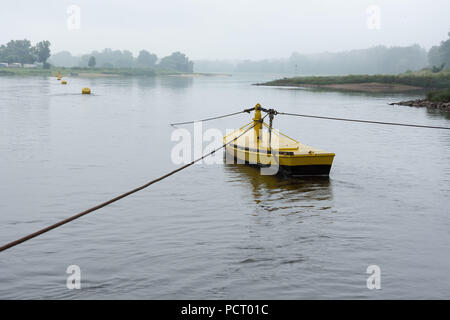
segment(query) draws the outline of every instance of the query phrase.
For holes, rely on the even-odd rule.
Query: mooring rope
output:
[[[228,117],[236,115],[243,113],[249,113],[255,109],[253,108],[249,108],[241,111],[228,114],[214,117],[198,120],[184,122],[174,123],[169,124],[172,126],[180,125],[189,124],[197,122],[204,122],[217,119]]]
[[[0,252],[1,252],[17,245],[31,239],[79,218],[83,216],[113,203],[130,195],[148,187],[153,184],[162,180],[186,168],[224,148],[229,144],[234,141],[238,139],[250,130],[255,127],[257,123],[255,123],[248,128],[242,133],[236,137],[221,146],[206,154],[192,161],[191,162],[172,171],[141,186],[129,191],[109,200],[61,221],[35,232],[21,238],[17,240],[11,242],[0,247]],[[258,121],[262,123],[264,119],[268,114]]]
[[[354,119],[340,118],[330,117],[320,116],[301,114],[291,113],[281,112],[277,112],[276,114],[302,117],[311,118],[321,119],[332,120],[345,121],[354,122],[365,123],[376,124],[389,125],[398,126],[415,127],[420,128],[441,129],[445,129],[449,130],[450,128],[450,127],[432,126],[423,125],[409,124],[400,123],[386,122],[376,121],[364,120]]]

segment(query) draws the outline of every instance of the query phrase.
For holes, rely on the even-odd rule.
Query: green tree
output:
[[[449,38],[445,41],[442,41],[440,45],[438,46],[434,46],[429,50],[428,55],[428,61],[430,66],[437,68],[436,70],[441,67],[440,66],[444,65],[446,69],[450,69],[450,31],[448,34]]]
[[[442,63],[444,63],[447,69],[450,69],[450,32],[448,33],[449,39],[441,43],[440,50],[440,51],[442,58]]]
[[[163,57],[159,65],[161,69],[177,71],[184,72],[193,72],[193,62],[189,60],[187,56],[184,54],[180,52],[174,52],[169,56]]]
[[[1,45],[0,48],[0,62],[6,62],[6,47],[5,45]]]
[[[7,43],[6,46],[2,46],[1,53],[3,61],[10,63],[22,63],[20,64],[28,63],[32,63],[36,61],[36,56],[32,53],[31,42],[25,39],[23,40],[12,40]]]
[[[157,60],[157,56],[154,54],[152,54],[145,50],[141,50],[136,60],[137,66],[146,68],[150,68],[154,67]]]
[[[38,62],[44,63],[43,64],[44,68],[49,68],[50,66],[47,62],[47,60],[50,56],[50,42],[46,40],[40,42],[35,45],[32,49],[33,54],[36,56]]]
[[[432,46],[428,52],[428,62],[430,66],[437,66],[441,64],[442,62],[442,58],[440,52],[440,46]]]
[[[33,53],[36,55],[37,59],[37,61],[45,64],[50,56],[50,47],[51,43],[49,41],[45,40],[45,41],[38,42],[32,49],[33,49]]]
[[[96,65],[96,58],[93,56],[92,56],[89,58],[88,65],[90,68],[94,68]]]

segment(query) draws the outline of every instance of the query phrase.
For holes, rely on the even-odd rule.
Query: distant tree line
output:
[[[378,46],[367,49],[358,50],[354,50],[338,53],[326,53],[315,55],[303,55],[296,53],[292,54],[289,60],[290,66],[297,65],[301,72],[309,73],[332,74],[393,74],[403,73],[409,70],[417,70],[427,66],[427,54],[426,50],[418,45],[404,47],[392,47]]]
[[[433,46],[428,52],[418,45],[402,47],[395,47],[377,46],[372,48],[333,53],[305,54],[294,52],[289,58],[256,60],[199,60],[195,62],[197,72],[236,72],[259,73],[280,73],[304,75],[381,74],[395,74],[430,67],[434,73],[444,69],[450,69],[450,31],[448,40],[443,41],[437,46]],[[56,66],[73,67],[112,68],[133,68],[171,70],[182,72],[193,72],[194,64],[186,55],[180,52],[175,52],[168,56],[158,59],[157,55],[142,49],[135,58],[129,50],[113,50],[108,48],[101,51],[95,51],[79,56],[73,56],[69,51],[64,51],[51,55],[49,40],[36,43],[33,47],[29,40],[23,40],[12,40],[5,44],[0,46],[0,62],[30,64],[37,62],[42,63],[47,69],[52,63]]]
[[[448,32],[449,39],[441,42],[439,46],[433,46],[428,52],[418,45],[402,47],[395,47],[377,46],[372,48],[333,53],[303,54],[294,52],[289,58],[281,59],[268,59],[256,61],[248,60],[199,60],[195,62],[196,72],[228,72],[267,73],[283,73],[293,75],[332,75],[355,74],[395,74],[428,68],[435,72],[439,72],[444,69],[450,69],[450,32]]]
[[[231,61],[213,61],[209,60],[195,61],[196,69],[197,72],[211,72],[216,68],[215,72],[280,73],[306,75],[326,75],[357,74],[395,74],[405,72],[409,70],[417,70],[427,66],[427,51],[418,45],[404,47],[393,47],[377,46],[372,48],[333,53],[305,54],[294,52],[289,58],[279,59],[269,59],[254,61],[249,60]]]
[[[44,67],[49,67],[47,60],[50,56],[50,42],[45,40],[37,43],[34,47],[29,40],[23,39],[25,40],[11,40],[5,45],[0,45],[0,62],[13,63],[28,64],[32,64],[36,62],[42,63]]]
[[[69,51],[63,51],[55,54],[50,57],[49,62],[56,66],[73,67],[122,68],[142,68],[155,69],[170,70],[182,72],[193,72],[193,62],[184,54],[180,52],[175,52],[168,56],[164,57],[158,61],[157,55],[149,52],[146,50],[141,50],[136,58],[133,56],[132,52],[125,50],[114,50],[107,48],[99,52],[100,51],[96,51],[80,56],[73,56]]]

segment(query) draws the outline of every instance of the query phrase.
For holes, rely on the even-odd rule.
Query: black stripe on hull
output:
[[[288,175],[295,176],[316,175],[324,175],[328,176],[331,169],[331,165],[307,165],[305,166],[281,166],[280,169],[283,173]]]

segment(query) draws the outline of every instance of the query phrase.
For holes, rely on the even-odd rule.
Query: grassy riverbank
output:
[[[395,75],[358,75],[336,76],[317,76],[305,77],[285,78],[263,83],[259,83],[255,85],[274,86],[305,87],[315,87],[339,90],[370,92],[401,92],[417,90],[443,89],[450,88],[450,71],[448,70],[437,73],[433,73],[427,70],[416,72],[411,72]]]
[[[147,76],[170,75],[183,75],[188,73],[182,73],[182,72],[154,69],[132,68],[80,68],[76,67],[70,68],[62,68],[53,67],[49,69],[37,68],[0,68],[0,75],[38,76],[55,76],[59,71],[62,76],[98,77],[111,76]],[[193,72],[188,74],[196,75]]]

